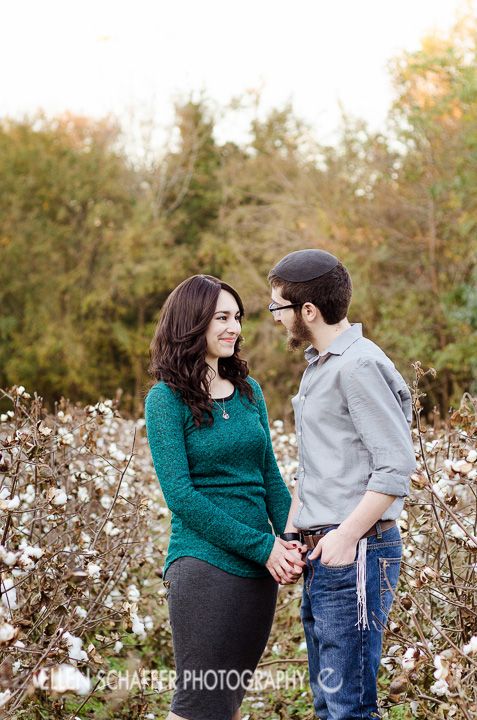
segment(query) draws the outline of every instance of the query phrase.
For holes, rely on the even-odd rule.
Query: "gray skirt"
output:
[[[271,576],[255,578],[233,575],[197,558],[186,556],[176,559],[168,568],[164,579],[168,592],[167,596],[176,669],[175,689],[171,705],[171,711],[188,720],[229,720],[240,706],[269,637],[276,605],[278,586]]]

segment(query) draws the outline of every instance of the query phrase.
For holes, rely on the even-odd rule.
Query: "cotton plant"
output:
[[[5,660],[18,681],[13,687],[3,687],[0,676],[0,700],[12,715],[29,699],[32,691],[44,690],[48,694],[89,692],[89,681],[75,665],[97,670],[107,656],[122,651],[121,635],[130,631],[140,644],[157,623],[152,613],[144,612],[149,598],[141,592],[142,580],[136,575],[145,561],[154,577],[160,551],[153,538],[163,534],[164,504],[151,466],[144,432],[132,421],[122,421],[112,401],[104,401],[83,410],[63,403],[55,414],[45,415],[40,400],[15,389],[6,393],[15,409],[4,413],[0,425],[0,519],[8,525],[0,549],[0,663]],[[104,624],[108,632],[95,634],[101,639],[97,648],[91,642],[85,646],[84,633]],[[34,660],[48,649],[48,656],[39,672]],[[149,591],[151,608],[158,606],[153,583]],[[135,602],[131,611],[121,607],[128,596]],[[51,665],[59,657],[66,662]],[[34,622],[35,632],[28,631]]]
[[[45,698],[84,687],[77,673],[89,678],[108,657],[127,652],[135,642],[139,648],[151,640],[173,668],[170,632],[167,622],[165,594],[159,573],[165,557],[171,520],[151,460],[143,420],[121,419],[114,403],[105,399],[82,409],[62,401],[56,414],[41,413],[36,400],[9,390],[13,410],[0,417],[0,518],[9,519],[9,531],[0,548],[0,563],[6,594],[16,589],[15,608],[0,602],[0,655],[9,661],[12,675],[29,690],[20,697],[13,684],[0,688],[5,695],[3,709],[13,713],[30,701],[28,692],[43,692]],[[418,468],[411,479],[411,495],[399,520],[404,545],[401,577],[385,633],[381,674],[385,682],[381,693],[389,703],[407,703],[418,719],[462,716],[462,704],[472,714],[476,700],[472,671],[477,661],[477,636],[465,611],[477,580],[477,558],[472,541],[477,471],[476,433],[472,429],[471,411],[463,409],[453,417],[450,430],[412,430]],[[298,463],[295,433],[281,421],[273,422],[271,431],[276,459],[286,483],[292,488]],[[280,662],[294,656],[306,661],[298,617],[292,644],[287,633],[271,634],[267,657]],[[45,651],[56,629],[63,628],[63,640],[59,638],[33,687],[31,658]],[[299,612],[301,584],[281,589],[278,602]],[[264,707],[252,709],[258,720],[276,715],[263,698]],[[33,619],[39,626],[33,635],[21,621]],[[62,605],[66,612],[55,614],[54,607]],[[7,506],[17,496],[18,508]],[[66,502],[52,505],[54,497]],[[50,635],[43,633],[48,623]],[[94,646],[89,634],[94,631]]]

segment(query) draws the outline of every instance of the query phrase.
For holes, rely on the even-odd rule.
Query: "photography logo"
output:
[[[328,685],[326,681],[333,675],[335,671],[331,668],[323,668],[318,674],[317,678],[317,682],[320,688],[326,693],[333,694],[339,691],[343,684],[343,679],[341,678],[338,684],[333,686]]]

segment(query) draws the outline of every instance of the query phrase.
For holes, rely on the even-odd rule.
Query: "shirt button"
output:
[[[300,399],[302,400],[300,401],[304,401],[305,399],[305,395],[302,395]]]

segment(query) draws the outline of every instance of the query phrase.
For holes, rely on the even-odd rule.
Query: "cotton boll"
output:
[[[461,540],[466,540],[467,536],[460,526],[455,523],[451,524],[450,533],[454,538]]]
[[[445,659],[438,654],[434,659],[434,665],[436,669],[434,673],[434,677],[438,680],[444,679],[444,680],[448,677],[449,669],[448,664]]]
[[[407,671],[412,671],[415,667],[416,663],[420,658],[423,654],[419,648],[415,647],[411,647],[406,650],[401,662],[403,669]]]
[[[15,510],[19,507],[20,503],[20,499],[18,495],[15,495],[14,497],[7,501],[5,505],[5,509],[10,511]]]
[[[396,659],[392,657],[386,656],[381,659],[381,664],[385,669],[387,672],[392,673],[396,665]]]
[[[45,437],[47,437],[52,433],[52,429],[43,424],[43,422],[42,421],[38,427],[39,432]]]
[[[89,576],[93,578],[99,579],[101,568],[100,566],[94,563],[88,563],[88,564],[86,569]]]
[[[82,648],[82,640],[68,632],[65,632],[62,637],[68,648],[69,658],[72,660],[82,661],[86,661],[89,659],[87,654]]]
[[[29,557],[34,557],[32,558],[38,559],[43,556],[44,552],[42,549],[36,546],[29,546],[24,540],[19,546],[23,553]]]
[[[154,622],[152,617],[150,615],[146,615],[144,618],[144,625],[146,630],[149,631],[153,630],[154,626]]]
[[[3,580],[0,580],[1,598],[2,603],[7,609],[14,610],[18,608],[16,590],[14,586],[14,581],[12,577],[5,576]]]
[[[127,591],[127,595],[128,599],[132,602],[137,601],[140,599],[140,593],[135,584],[133,584],[128,587]]]
[[[115,527],[112,521],[108,520],[105,525],[103,529],[106,535],[113,537],[118,535],[121,531],[119,528]]]
[[[88,502],[90,499],[90,497],[87,490],[84,486],[80,486],[78,489],[77,493],[77,497],[80,502]]]
[[[400,644],[396,644],[391,646],[390,646],[388,650],[388,656],[395,656],[398,650],[401,649],[401,645]]]
[[[50,686],[53,691],[59,693],[70,691],[74,692],[79,695],[86,695],[90,692],[91,686],[91,681],[86,677],[76,668],[65,663],[63,663],[51,669],[50,674]]]
[[[6,691],[0,692],[0,708],[3,707],[10,701],[12,693],[8,688]]]
[[[25,545],[26,546],[21,547],[22,553],[18,559],[17,562],[18,565],[25,570],[30,570],[34,568],[35,564],[34,560],[38,559],[43,555],[43,551],[39,548],[30,547]]]
[[[0,621],[0,644],[8,644],[11,640],[15,638],[18,633],[18,629],[9,623]]]
[[[67,446],[74,446],[74,435],[66,428],[60,427],[58,430],[58,437],[60,444]]]
[[[472,636],[468,644],[463,645],[463,650],[464,654],[468,655],[472,655],[477,654],[477,636]]]
[[[448,684],[445,679],[440,679],[430,687],[430,691],[438,696],[442,696],[447,694],[449,690]]]
[[[101,497],[100,502],[103,508],[108,509],[111,507],[112,502],[112,498],[105,494]]]
[[[79,541],[82,546],[86,546],[90,544],[91,542],[91,536],[83,531],[81,531]]]
[[[48,678],[49,676],[47,670],[42,668],[35,672],[33,676],[33,687],[41,689],[47,689],[48,683]]]
[[[0,561],[4,564],[8,566],[13,566],[18,558],[19,554],[14,552],[9,551],[2,545],[0,545]]]
[[[34,486],[32,484],[28,484],[25,493],[20,493],[19,496],[20,498],[25,504],[30,505],[34,502],[36,497],[35,490]]]
[[[136,613],[131,613],[132,628],[132,632],[138,636],[145,637],[146,634],[144,624]]]
[[[63,488],[49,488],[47,495],[47,500],[53,505],[59,507],[65,505],[67,502],[67,494]]]

